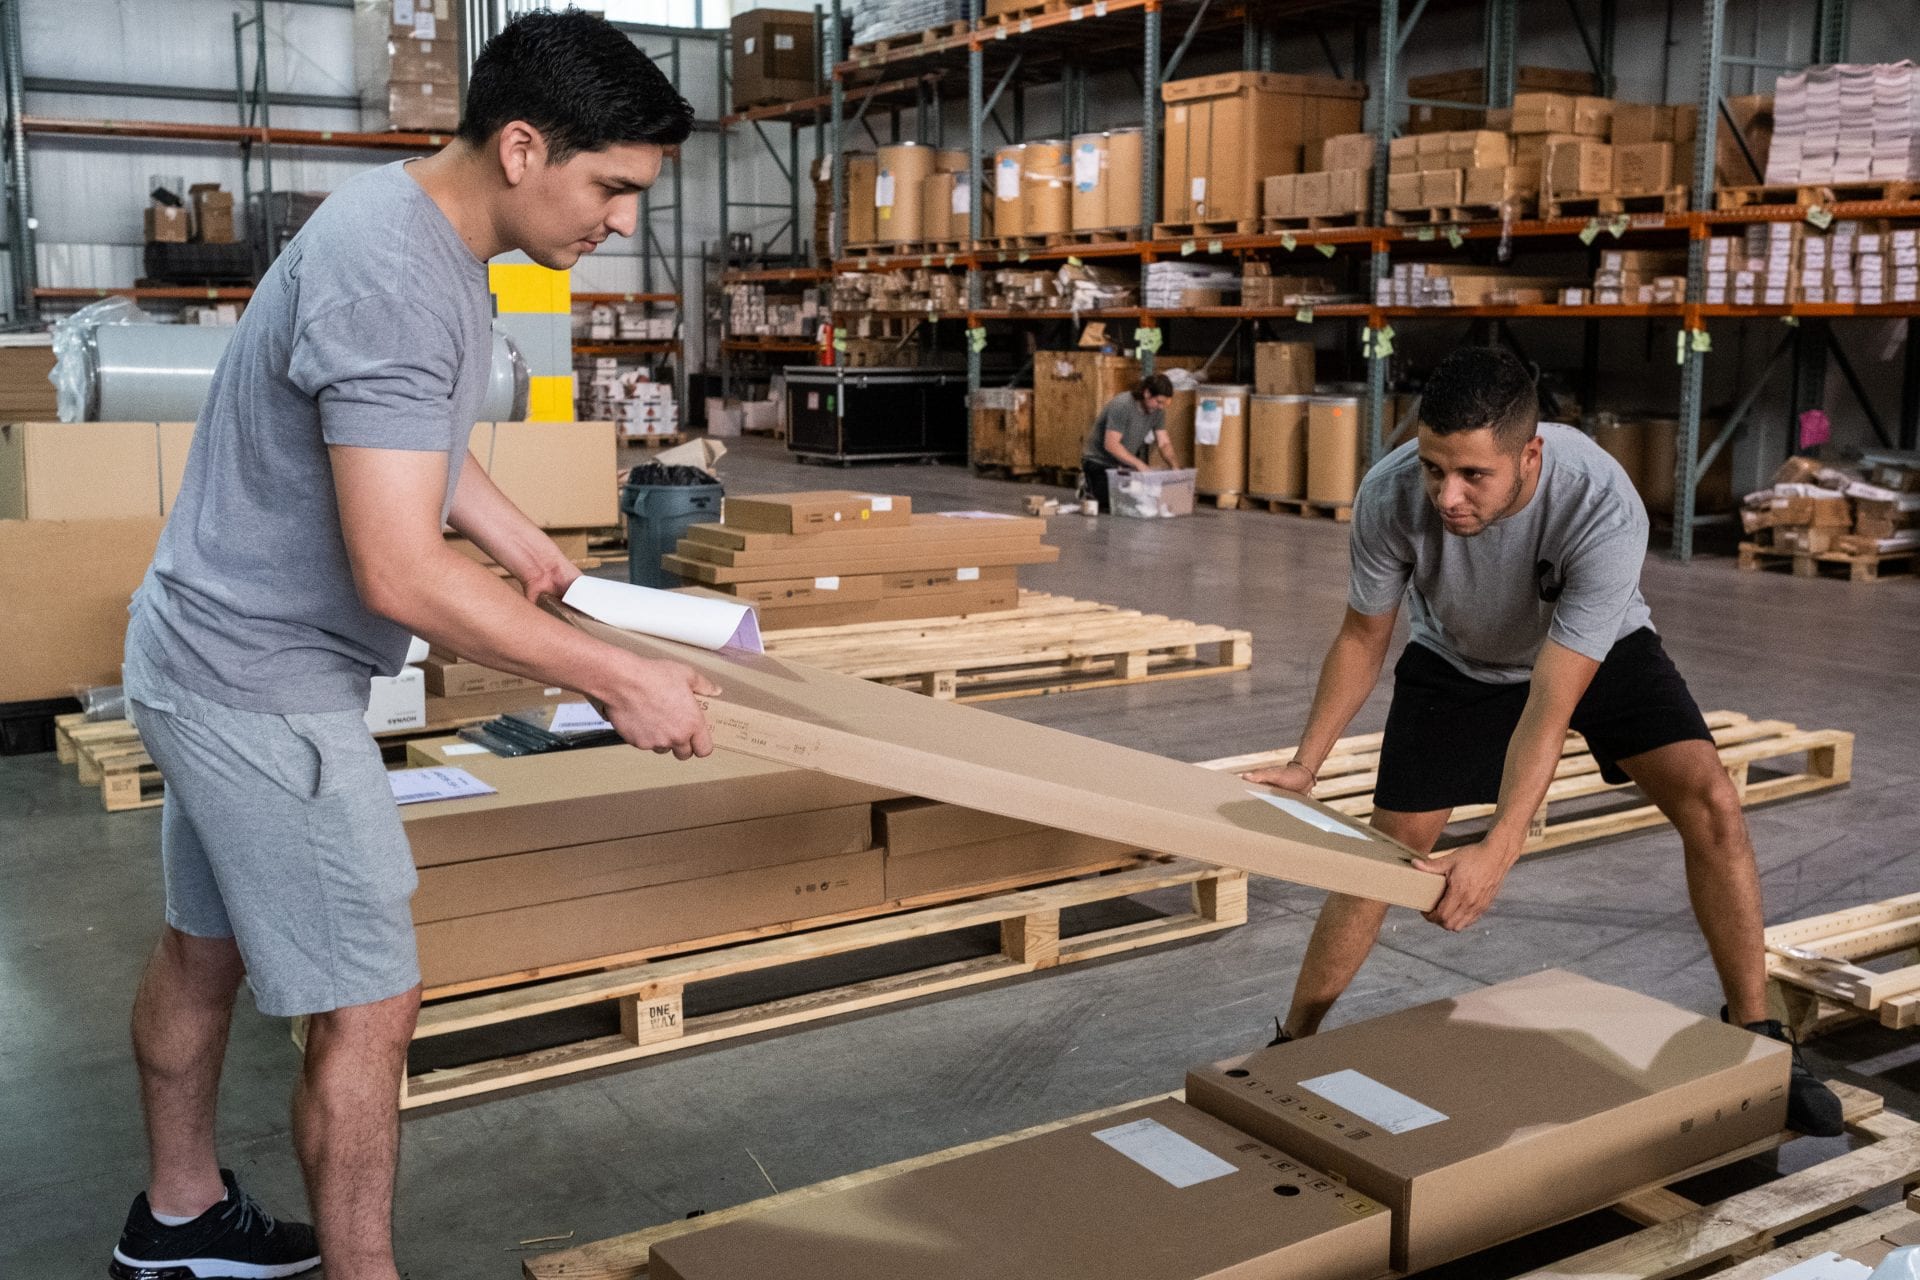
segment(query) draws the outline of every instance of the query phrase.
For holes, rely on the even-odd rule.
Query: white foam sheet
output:
[[[687,595],[583,575],[574,582],[564,596],[564,603],[597,620],[617,628],[713,651],[732,651],[759,654],[765,652],[753,608],[702,596]]]

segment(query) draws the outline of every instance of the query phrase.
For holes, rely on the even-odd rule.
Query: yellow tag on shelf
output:
[[[1684,365],[1687,359],[1689,346],[1689,341],[1686,330],[1683,329],[1676,334],[1676,363]]]
[[[1281,235],[1281,244],[1286,250],[1291,251],[1297,247],[1298,242],[1296,237],[1292,233],[1288,232]]]
[[[1023,249],[1018,255],[1017,262],[1024,263],[1029,260],[1029,253]]]
[[[1631,220],[1629,215],[1623,213],[1615,217],[1608,226],[1608,230],[1616,240],[1622,238],[1631,225]]]
[[[923,268],[932,266],[932,259],[931,255],[923,255],[921,261],[921,265]]]
[[[1792,315],[1785,315],[1780,318],[1784,324],[1790,327],[1799,327],[1799,318]]]
[[[1182,256],[1187,256],[1193,254],[1196,250],[1196,241],[1189,239],[1182,242],[1179,251]]]
[[[945,266],[950,267],[954,266],[956,261],[956,256],[952,254],[948,254],[945,258],[944,263]]]
[[[1079,266],[1083,265],[1081,257],[1075,256],[1069,256],[1067,260],[1068,265],[1075,266]]]
[[[1375,332],[1374,348],[1372,354],[1375,359],[1385,359],[1393,353],[1393,341],[1394,331],[1390,325]]]
[[[1148,354],[1159,351],[1162,344],[1162,333],[1157,327],[1141,327],[1136,332],[1136,342],[1138,351],[1143,354]]]
[[[967,337],[970,351],[977,353],[983,351],[987,343],[987,329],[983,326],[972,326],[967,331]]]

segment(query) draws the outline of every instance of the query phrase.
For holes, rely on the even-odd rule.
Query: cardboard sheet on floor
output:
[[[648,658],[683,661],[712,678],[723,692],[706,703],[716,746],[743,754],[1207,863],[1424,910],[1437,902],[1443,879],[1414,869],[1405,847],[1311,800],[1277,800],[1235,776],[763,655],[711,653],[619,630],[549,600],[547,607],[592,635]]]

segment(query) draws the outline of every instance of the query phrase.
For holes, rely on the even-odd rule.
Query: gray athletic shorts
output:
[[[167,922],[194,937],[235,937],[260,1011],[274,1017],[314,1013],[378,1001],[410,990],[420,979],[410,901],[418,879],[377,746],[358,711],[278,715],[233,709],[202,697],[159,672],[129,646],[125,679],[139,733],[167,782],[161,832]]]

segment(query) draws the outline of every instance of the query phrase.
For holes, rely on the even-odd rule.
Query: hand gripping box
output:
[[[1411,1273],[1605,1206],[1628,1193],[1782,1131],[1791,1050],[1785,1045],[1619,988],[1553,970],[1348,1026],[1188,1072],[1189,1103],[1342,1179],[1393,1210],[1395,1269]]]

